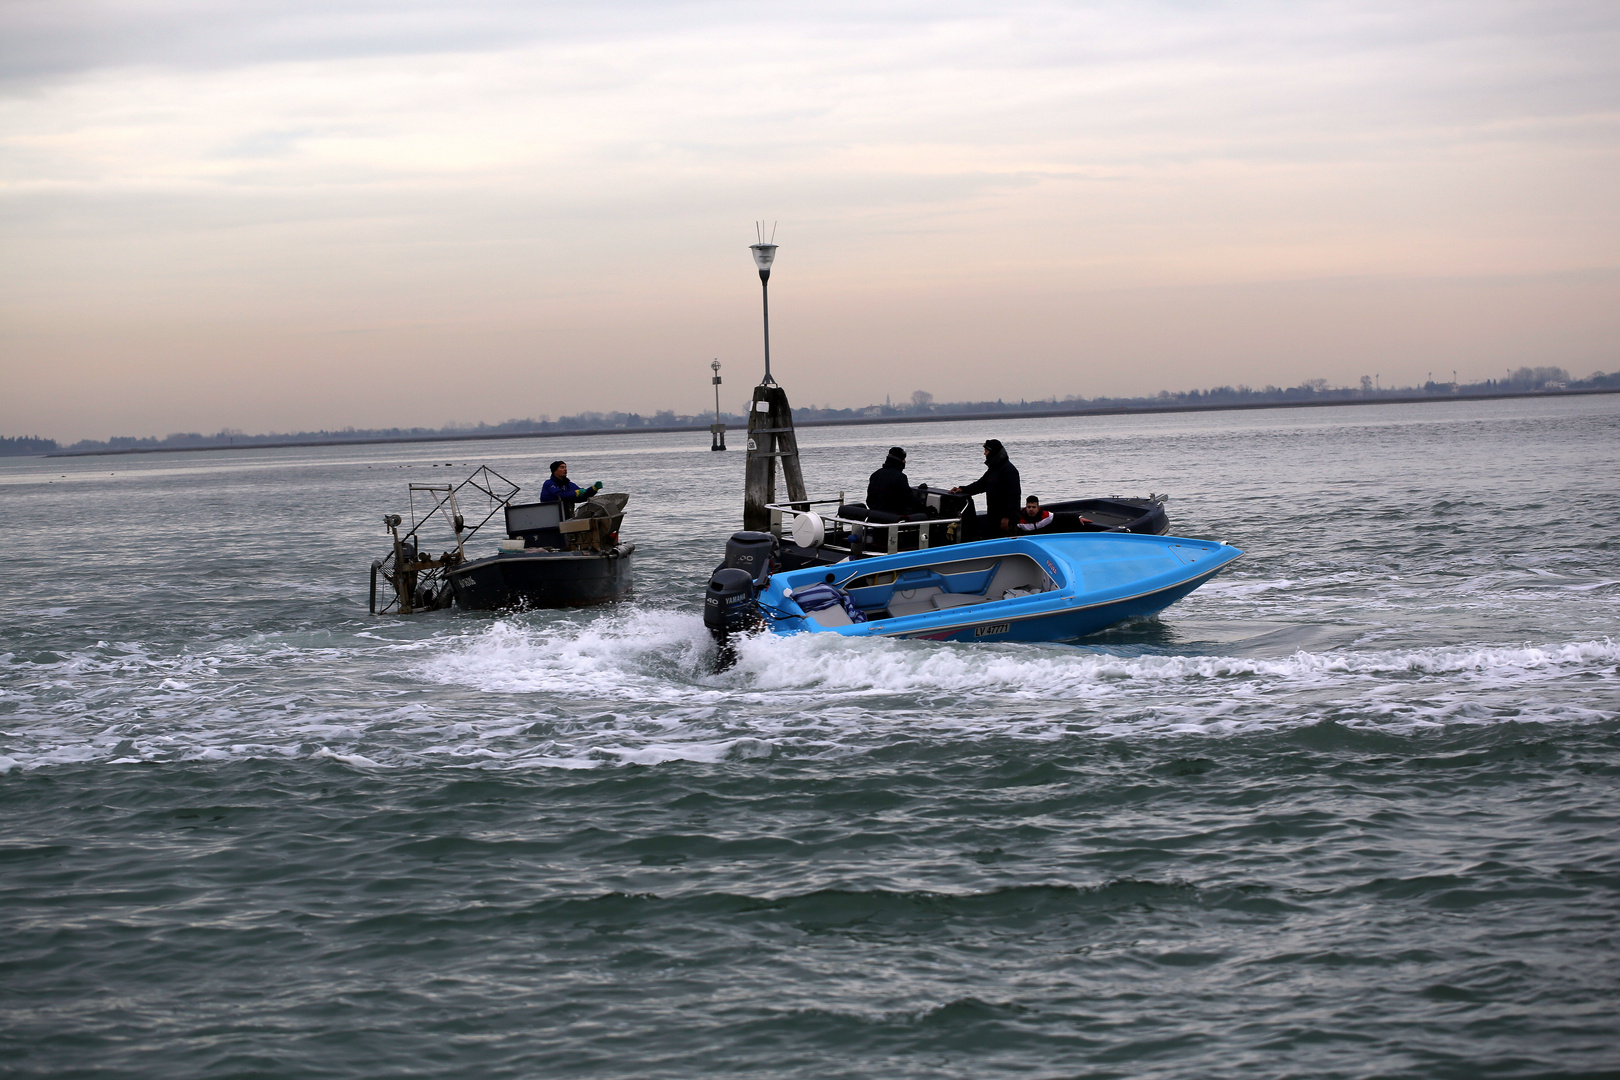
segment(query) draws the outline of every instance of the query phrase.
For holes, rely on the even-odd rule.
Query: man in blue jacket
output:
[[[551,464],[551,475],[541,488],[539,499],[540,503],[553,502],[562,502],[566,517],[571,515],[573,502],[588,498],[603,486],[600,482],[584,489],[568,479],[566,461],[556,461]]]

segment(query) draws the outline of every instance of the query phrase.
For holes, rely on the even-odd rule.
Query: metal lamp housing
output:
[[[773,243],[759,243],[750,246],[762,282],[768,281],[772,264],[774,260],[778,246]]]

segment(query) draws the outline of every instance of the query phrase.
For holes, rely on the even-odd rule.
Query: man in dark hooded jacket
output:
[[[987,531],[995,535],[1010,535],[1020,512],[1021,484],[1018,470],[1012,465],[1000,440],[989,439],[984,444],[986,470],[980,479],[966,486],[951,488],[952,493],[969,496],[984,493],[986,497],[986,516],[989,522]]]
[[[910,485],[905,472],[906,452],[902,447],[890,447],[884,465],[870,476],[866,497],[866,504],[869,509],[898,515],[903,518],[911,514],[926,511],[927,505]]]

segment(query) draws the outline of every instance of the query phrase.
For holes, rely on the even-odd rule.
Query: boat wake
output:
[[[1273,658],[1112,650],[1107,646],[944,644],[817,635],[752,637],[739,643],[736,666],[714,675],[712,642],[692,612],[669,608],[621,608],[614,612],[521,615],[492,620],[444,620],[424,637],[392,640],[375,630],[217,642],[209,653],[167,653],[135,643],[103,643],[78,653],[0,654],[0,771],[81,764],[305,758],[360,768],[427,766],[510,769],[830,757],[871,752],[897,741],[1160,739],[1282,732],[1323,722],[1399,735],[1504,723],[1596,723],[1620,719],[1620,645],[1610,638],[1560,643],[1308,651]],[[320,670],[348,672],[340,682],[309,673]]]

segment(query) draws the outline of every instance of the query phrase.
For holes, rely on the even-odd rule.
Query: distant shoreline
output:
[[[795,427],[859,426],[1072,417],[1242,411],[1475,401],[1529,398],[1559,398],[1620,393],[1620,388],[1607,387],[1552,391],[1512,391],[1450,395],[1415,395],[1383,398],[1239,403],[1142,405],[1003,410],[989,412],[825,419],[795,421]],[[404,444],[430,444],[517,439],[562,438],[669,433],[709,434],[708,425],[650,425],[634,427],[593,428],[564,431],[487,433],[308,440],[196,446],[139,447],[80,451],[59,451],[37,456],[60,458],[146,454]],[[736,427],[727,432],[745,433],[746,428]]]

